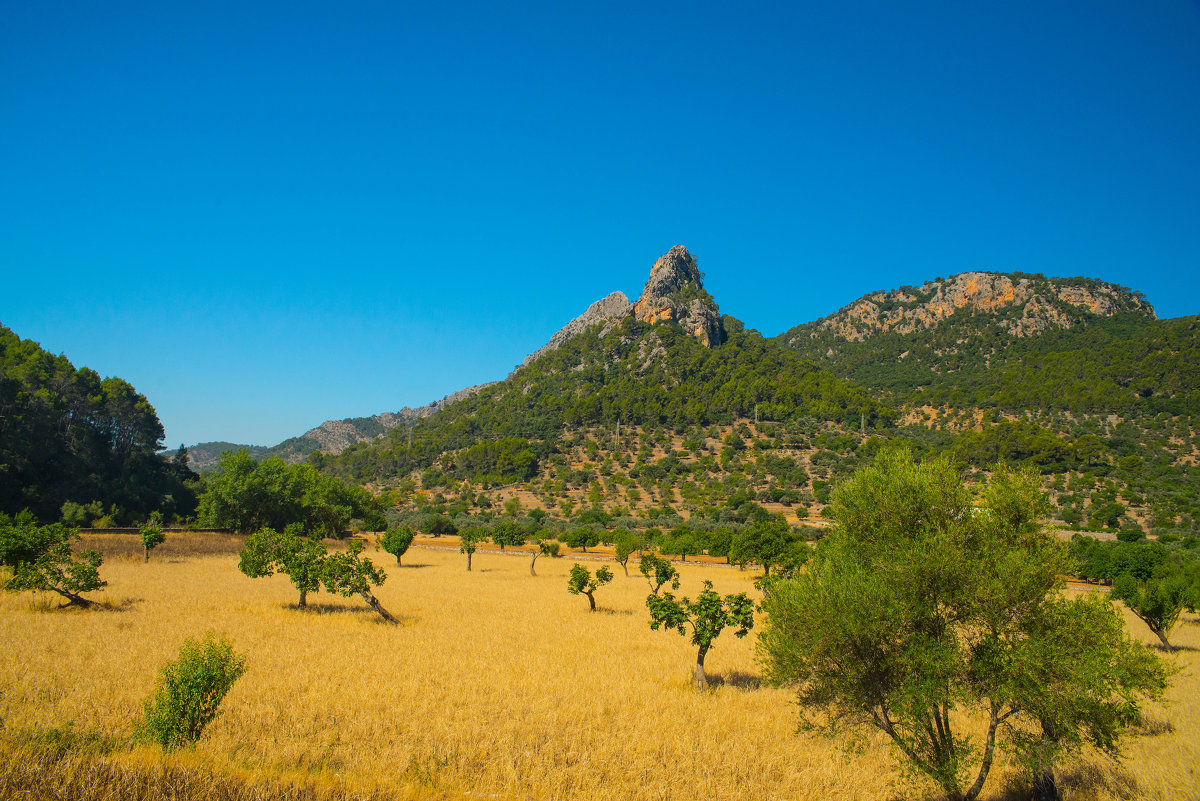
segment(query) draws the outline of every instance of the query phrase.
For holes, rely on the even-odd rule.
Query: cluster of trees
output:
[[[42,521],[58,520],[66,503],[85,508],[93,504],[117,525],[142,520],[152,511],[160,511],[168,520],[192,515],[196,502],[193,483],[196,477],[187,466],[186,451],[172,459],[159,456],[164,430],[152,405],[127,382],[117,377],[103,378],[88,368],[76,369],[64,355],[53,356],[31,340],[25,340],[0,325],[0,468],[0,511],[11,515],[27,508]]]
[[[306,607],[308,593],[319,591],[323,586],[327,591],[344,597],[359,596],[385,620],[391,623],[399,622],[380,603],[370,589],[386,581],[386,574],[374,566],[369,559],[362,558],[363,543],[356,539],[350,540],[345,551],[330,553],[322,542],[305,536],[301,525],[294,523],[282,531],[264,528],[248,537],[239,555],[239,571],[252,578],[268,577],[278,572],[286,574],[299,592],[298,607]]]
[[[343,534],[353,519],[359,519],[366,530],[382,530],[386,525],[383,503],[364,488],[347,484],[339,478],[322,474],[309,464],[288,464],[276,456],[257,463],[246,450],[223,452],[219,463],[220,471],[207,476],[199,502],[198,515],[201,525],[230,529],[243,533],[269,528],[282,530],[291,525],[299,525],[306,536],[337,537]]]

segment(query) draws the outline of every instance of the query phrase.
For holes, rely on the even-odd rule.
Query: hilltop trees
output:
[[[657,631],[661,626],[664,630],[676,629],[680,635],[686,635],[690,626],[692,644],[698,648],[694,672],[694,683],[698,690],[707,689],[708,683],[704,668],[705,658],[714,641],[726,627],[735,626],[735,637],[744,637],[753,626],[755,605],[743,592],[723,597],[714,591],[712,581],[703,581],[704,588],[694,601],[686,597],[677,599],[668,591],[659,596],[653,593],[647,596],[646,603],[651,615],[650,628]]]
[[[1151,696],[1161,688],[1162,669],[1128,644],[1111,608],[1064,600],[1056,592],[1069,565],[1064,547],[1038,525],[1045,507],[1033,476],[996,468],[978,503],[947,460],[915,464],[908,451],[887,449],[835,493],[832,510],[837,526],[822,542],[807,570],[790,581],[779,581],[763,604],[769,618],[758,647],[773,681],[795,685],[805,727],[833,732],[842,725],[875,727],[885,733],[912,767],[936,781],[951,799],[973,799],[979,794],[990,769],[1002,723],[1013,732],[1012,745],[1052,767],[1054,757],[1082,735],[1115,749],[1117,733],[1133,719],[1139,697]],[[952,712],[975,708],[986,714],[982,743],[953,728]],[[980,760],[971,780],[971,758]],[[1091,632],[1081,638],[1063,632]]]
[[[81,594],[104,588],[107,583],[99,578],[98,569],[102,562],[100,554],[92,549],[75,556],[70,547],[79,537],[76,531],[58,524],[38,526],[32,513],[24,510],[13,519],[0,512],[0,564],[12,568],[12,574],[3,585],[6,590],[13,591],[53,592],[66,599],[67,604],[87,608],[95,603]]]

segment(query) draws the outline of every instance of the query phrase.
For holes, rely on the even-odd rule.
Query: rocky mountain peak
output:
[[[702,277],[695,259],[685,246],[676,245],[655,261],[640,298],[634,305],[632,313],[638,319],[651,324],[666,321],[674,321],[680,324],[687,333],[711,348],[726,339],[717,305],[703,288]]]
[[[595,324],[620,319],[628,314],[631,302],[623,292],[615,291],[604,298],[591,304],[584,313],[574,319],[553,335],[547,343],[525,359],[522,365],[527,365],[543,354],[555,350],[568,339]]]
[[[1109,316],[1120,313],[1133,313],[1154,318],[1153,308],[1140,295],[1124,287],[1093,279],[1079,278],[1057,279],[1035,274],[972,271],[930,281],[918,287],[908,286],[893,290],[875,292],[861,298],[833,314],[804,327],[812,339],[825,332],[850,341],[860,341],[880,332],[907,334],[935,329],[949,318],[961,315],[988,315],[1010,335],[1018,338],[1036,336],[1048,330],[1069,328],[1087,316]]]

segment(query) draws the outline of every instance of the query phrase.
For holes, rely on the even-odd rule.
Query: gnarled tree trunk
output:
[[[704,662],[708,648],[701,645],[698,651],[697,658],[694,670],[694,683],[697,690],[703,691],[708,689],[708,683],[706,674],[704,668]]]
[[[365,602],[389,623],[397,624],[399,621],[384,608],[373,594],[368,591],[360,593]]]

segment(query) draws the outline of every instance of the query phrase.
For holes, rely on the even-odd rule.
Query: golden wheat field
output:
[[[600,612],[588,613],[586,598],[566,593],[566,578],[574,559],[538,559],[536,578],[529,575],[529,556],[480,551],[469,574],[463,556],[453,550],[413,548],[398,568],[387,554],[372,554],[389,578],[376,594],[402,625],[387,625],[360,602],[324,594],[310,595],[308,611],[295,609],[296,595],[286,577],[252,580],[240,575],[230,538],[175,534],[143,565],[139,550],[109,541],[103,568],[105,609],[59,611],[50,597],[6,594],[0,598],[0,716],[8,770],[70,772],[59,786],[88,787],[89,775],[123,776],[130,787],[152,774],[177,797],[299,798],[696,799],[883,799],[935,797],[933,786],[905,782],[883,740],[872,736],[865,751],[851,757],[826,738],[795,734],[796,712],[788,691],[758,686],[753,633],[743,640],[722,636],[706,661],[715,689],[699,694],[689,684],[694,648],[680,635],[648,629],[643,578],[612,565],[617,578],[595,594]],[[1194,799],[1200,788],[1200,676],[1200,624],[1192,614],[1174,632],[1180,669],[1166,704],[1149,707],[1141,731],[1130,738],[1122,764],[1094,754],[1064,769],[1068,799]],[[175,656],[182,641],[210,630],[229,636],[247,657],[248,670],[225,699],[222,713],[195,748],[164,755],[153,747],[126,744],[162,663]],[[41,762],[23,743],[33,731],[67,725],[123,742],[103,755]],[[753,591],[751,571],[689,563],[681,566],[682,592],[693,596],[707,578],[722,592]],[[987,781],[984,798],[1018,799],[1021,776],[1002,758]],[[23,797],[20,783],[9,774],[0,787],[10,797]],[[1129,629],[1148,642],[1142,623],[1129,617]]]

